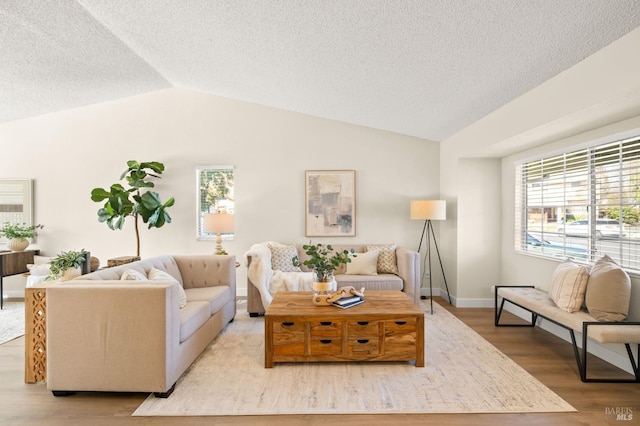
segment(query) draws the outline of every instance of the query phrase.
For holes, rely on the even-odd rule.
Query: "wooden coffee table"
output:
[[[271,368],[275,362],[330,362],[359,361],[415,361],[415,367],[424,367],[424,313],[417,305],[413,304],[405,294],[399,291],[367,291],[364,303],[345,309],[333,306],[314,306],[311,292],[277,292],[265,313],[265,368]]]

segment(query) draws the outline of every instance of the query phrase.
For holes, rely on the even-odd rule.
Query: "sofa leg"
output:
[[[154,396],[157,398],[167,398],[172,394],[175,389],[175,384],[176,386],[175,382],[174,385],[169,389],[165,392],[154,392]]]
[[[73,395],[77,392],[71,391],[55,391],[55,390],[51,393],[56,397],[63,397]]]

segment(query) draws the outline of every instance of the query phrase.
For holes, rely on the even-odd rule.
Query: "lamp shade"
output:
[[[416,200],[411,202],[410,209],[410,215],[411,219],[424,220],[446,220],[446,200]]]
[[[215,234],[234,233],[234,215],[226,213],[216,213],[212,214],[204,214],[204,232]]]

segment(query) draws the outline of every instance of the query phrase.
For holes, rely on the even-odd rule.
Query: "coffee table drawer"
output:
[[[310,324],[310,335],[312,339],[317,338],[337,338],[339,339],[342,335],[342,321],[311,321]]]
[[[379,332],[379,327],[380,323],[377,321],[349,321],[348,326],[348,332],[349,338],[378,338]]]
[[[304,355],[305,347],[305,323],[301,321],[299,322],[282,321],[273,323],[273,348],[274,354],[281,355]]]
[[[358,338],[350,337],[347,345],[348,355],[376,355],[380,353],[380,348],[378,336],[366,338],[362,337]]]
[[[342,352],[342,340],[340,337],[334,338],[318,338],[320,337],[313,338],[312,336],[310,343],[309,349],[310,351],[309,356],[324,355],[340,355]]]

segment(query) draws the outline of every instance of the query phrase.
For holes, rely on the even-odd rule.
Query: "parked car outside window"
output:
[[[564,259],[567,258],[584,261],[588,261],[588,251],[586,248],[571,246],[567,246],[546,241],[541,240],[527,233],[527,251],[535,253],[536,252],[546,255],[550,255]]]
[[[620,238],[625,235],[623,231],[622,226],[619,221],[611,219],[597,219],[596,222],[596,231],[595,229],[596,238]],[[563,233],[567,236],[587,237],[590,233],[589,221],[587,219],[583,219],[568,223],[559,225],[557,229],[557,233]]]

